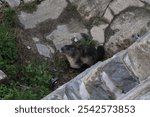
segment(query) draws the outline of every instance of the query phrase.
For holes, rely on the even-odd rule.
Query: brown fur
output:
[[[72,40],[72,44],[68,45],[65,45],[65,46],[61,48],[62,52],[66,57],[69,63],[70,63],[70,67],[75,68],[77,69],[82,67],[84,65],[90,66],[94,64],[99,60],[103,60],[105,52],[104,53],[104,48],[103,46],[99,46],[97,49],[92,45],[87,44],[87,42],[91,42],[90,38],[88,38],[88,35],[84,34],[82,34],[83,39],[79,39],[75,37],[70,40]]]

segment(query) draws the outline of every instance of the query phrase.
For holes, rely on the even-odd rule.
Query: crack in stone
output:
[[[109,5],[115,0],[111,0],[107,6],[106,7],[106,8],[103,13],[101,17],[103,17],[105,14],[108,7],[109,9]]]

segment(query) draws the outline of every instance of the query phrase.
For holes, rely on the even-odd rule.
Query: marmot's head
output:
[[[70,57],[77,58],[79,55],[80,57],[80,52],[77,46],[76,46],[72,44],[70,45],[65,45],[65,46],[61,48],[63,54]]]
[[[74,68],[80,68],[82,64],[81,59],[80,61],[81,53],[78,47],[72,44],[73,45],[65,45],[65,46],[61,48],[62,52],[66,57],[69,62],[71,67]]]

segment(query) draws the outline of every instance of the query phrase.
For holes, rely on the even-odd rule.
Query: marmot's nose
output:
[[[64,51],[64,47],[63,48],[62,46],[61,51]]]

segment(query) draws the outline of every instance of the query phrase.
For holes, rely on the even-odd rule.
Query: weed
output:
[[[4,19],[3,21],[6,26],[7,24],[7,27],[11,27],[15,25],[16,14],[15,9],[11,8],[7,7],[9,8],[6,8],[3,10],[4,16],[3,20]]]
[[[37,7],[37,1],[33,1],[33,2],[26,3],[20,7],[20,10],[24,11],[28,13],[34,13],[32,12],[36,11]]]
[[[17,67],[18,58],[18,54],[16,44],[16,39],[15,34],[14,34],[12,29],[14,28],[15,20],[15,10],[11,8],[7,8],[3,9],[4,16],[2,20],[2,22],[0,22],[0,70],[4,71],[7,75],[9,79],[9,83],[8,81],[7,84],[0,84],[0,99],[40,99],[50,92],[48,81],[51,77],[47,64],[45,63],[32,62],[26,65],[24,65]],[[18,76],[18,70],[20,74]]]
[[[14,76],[16,73],[16,67],[15,63],[17,59],[17,50],[16,45],[15,36],[10,30],[8,25],[13,22],[9,22],[9,18],[8,16],[4,22],[0,24],[0,69],[7,73],[9,77],[10,76]]]
[[[35,83],[37,85],[34,87],[38,86],[42,86],[40,85],[47,86],[48,86],[48,82],[47,82],[51,77],[50,73],[49,72],[48,65],[45,63],[40,64],[38,63],[39,64],[35,63],[31,63],[29,64],[23,68],[22,73],[25,78],[27,78],[24,80],[28,81],[28,85],[34,86]]]
[[[48,67],[46,63],[37,64],[37,63],[32,62],[22,68],[21,72],[22,76],[15,81],[11,79],[7,85],[2,84],[1,86],[0,84],[0,94],[1,94],[0,98],[3,99],[40,99],[46,95],[50,92],[48,80],[51,78],[51,75],[49,71]]]
[[[97,43],[96,40],[90,39],[86,40],[84,39],[80,39],[77,43],[77,45],[82,45],[89,46],[96,47]]]

